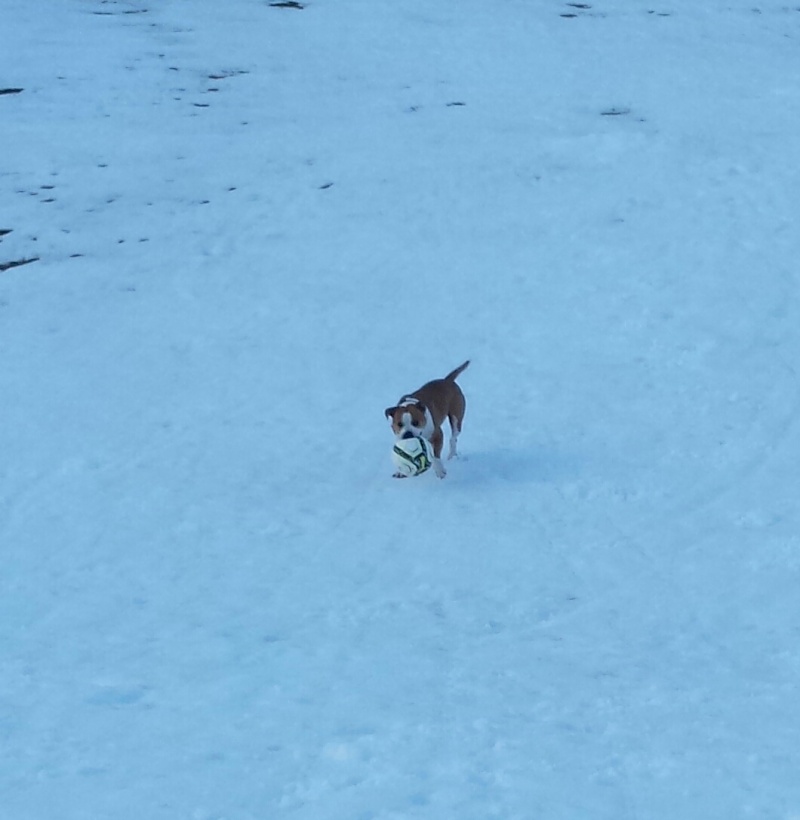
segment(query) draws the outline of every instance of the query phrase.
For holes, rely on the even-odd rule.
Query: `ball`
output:
[[[392,459],[398,474],[407,477],[423,474],[432,465],[432,453],[431,446],[427,440],[418,436],[396,440],[392,452]]]

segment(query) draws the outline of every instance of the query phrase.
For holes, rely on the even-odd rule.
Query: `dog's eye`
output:
[[[421,427],[422,425],[422,423],[420,421],[416,420],[412,420],[412,425],[416,427]]]

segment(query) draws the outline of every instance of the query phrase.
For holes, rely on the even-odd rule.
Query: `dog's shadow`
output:
[[[489,450],[470,451],[458,458],[458,469],[451,472],[458,482],[467,485],[492,484],[525,484],[550,482],[574,474],[579,470],[578,460],[572,453],[566,453],[544,445],[533,445],[520,448],[501,447]]]

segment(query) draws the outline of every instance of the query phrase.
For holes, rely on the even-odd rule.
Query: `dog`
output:
[[[414,392],[404,395],[395,406],[386,408],[385,416],[389,419],[393,433],[397,439],[421,436],[431,443],[433,450],[433,466],[436,476],[444,479],[446,472],[441,457],[444,440],[443,425],[446,418],[449,422],[451,433],[449,444],[448,460],[457,456],[457,440],[462,428],[466,402],[462,391],[455,380],[471,363],[467,360],[443,378],[430,381]],[[405,477],[396,472],[394,477]]]

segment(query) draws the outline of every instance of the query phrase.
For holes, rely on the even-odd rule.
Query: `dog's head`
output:
[[[408,403],[386,408],[385,415],[389,421],[395,436],[399,438],[421,435],[427,426],[427,416],[425,407],[419,403]]]

